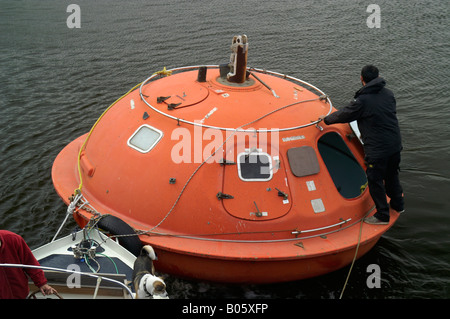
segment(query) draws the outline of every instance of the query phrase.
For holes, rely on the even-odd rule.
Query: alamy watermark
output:
[[[79,5],[75,4],[71,4],[67,6],[66,12],[71,13],[67,18],[66,23],[67,27],[71,29],[76,28],[81,28],[81,10]]]
[[[367,13],[371,13],[367,18],[366,23],[368,28],[380,28],[381,26],[381,10],[379,5],[375,4],[371,4],[367,7],[366,11]]]
[[[371,264],[367,267],[366,271],[371,274],[367,277],[366,282],[367,287],[371,289],[376,288],[381,288],[381,269],[379,265],[375,264]]]
[[[201,126],[195,125],[193,130],[193,135],[191,134],[192,130],[182,127],[178,127],[171,132],[171,141],[179,141],[172,147],[171,154],[172,161],[177,164],[182,163],[200,163],[204,162],[211,163],[221,163],[226,155],[227,158],[235,158],[235,155],[242,153],[249,149],[257,150],[258,149],[265,150],[273,157],[279,156],[279,133],[278,129],[259,129],[258,131],[254,129],[248,129],[240,131],[229,131],[224,135],[220,129],[208,128],[203,131]]]
[[[366,12],[371,14],[366,18],[366,23],[367,27],[372,28],[381,28],[381,9],[379,5],[375,4],[371,4],[366,7]],[[75,28],[81,28],[81,9],[79,5],[75,4],[71,4],[67,6],[66,12],[71,14],[67,18],[66,23],[68,28],[72,29]]]
[[[80,275],[81,270],[80,266],[76,264],[70,264],[69,266],[68,264],[67,270],[74,272],[68,276],[66,282],[67,287],[71,289],[74,288],[81,288],[81,273]]]

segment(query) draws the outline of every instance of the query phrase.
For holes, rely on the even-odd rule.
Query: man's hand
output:
[[[42,285],[44,286],[39,287],[39,288],[41,292],[44,296],[46,295],[50,295],[57,292],[56,290],[49,285],[47,284]]]

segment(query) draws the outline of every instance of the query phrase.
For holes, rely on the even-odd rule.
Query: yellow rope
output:
[[[360,191],[362,194],[367,187],[368,185],[368,182],[367,182],[363,185],[361,185],[360,190]]]
[[[346,279],[340,295],[339,299],[342,299],[343,295],[349,279],[351,273],[355,262],[356,260],[359,248],[361,242],[362,230],[364,224],[364,220],[375,208],[375,206],[374,205],[362,218],[360,224],[358,239],[356,248],[354,256]]]
[[[90,137],[93,131],[99,122],[103,117],[115,104],[142,84],[142,82],[135,86],[126,93],[119,98],[108,107],[97,120],[94,125],[93,125],[79,151],[77,161],[78,171],[80,183],[78,187],[75,191],[75,194],[80,194],[83,185],[83,181],[81,171],[81,166],[80,162],[82,151],[84,150],[88,140]],[[172,75],[172,71],[168,70],[164,66],[163,70],[153,73],[153,75],[157,74],[161,75],[168,76]]]
[[[83,181],[81,172],[81,168],[80,161],[82,152],[86,146],[87,142],[96,126],[107,112],[118,102],[123,98],[134,90],[139,86],[140,86],[142,82],[135,86],[126,93],[119,98],[108,107],[100,116],[92,127],[87,136],[79,151],[77,161],[78,171],[80,183],[77,189],[75,190],[75,194],[80,194],[83,185]]]
[[[170,70],[166,70],[166,67],[164,67],[163,70],[155,72],[153,75],[157,74],[161,75],[168,76],[172,75],[172,71]]]
[[[362,229],[364,222],[364,217],[361,221],[360,226],[358,240],[354,257],[346,279],[340,295],[339,299],[342,299],[348,281],[354,265],[356,259],[360,244],[361,239]]]

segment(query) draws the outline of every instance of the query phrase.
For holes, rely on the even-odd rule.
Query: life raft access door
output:
[[[242,219],[251,220],[268,220],[278,218],[288,213],[292,204],[292,200],[288,184],[281,154],[272,155],[259,148],[247,148],[233,156],[234,161],[229,160],[231,152],[237,150],[235,148],[227,152],[227,159],[224,163],[224,175],[223,192],[217,196],[222,200],[224,207],[229,214]]]

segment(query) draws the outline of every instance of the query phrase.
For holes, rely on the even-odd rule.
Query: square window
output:
[[[246,181],[267,181],[271,179],[273,174],[272,161],[270,155],[259,150],[252,152],[248,150],[244,152],[239,154],[237,158],[238,164],[238,173],[241,180]]]
[[[127,143],[132,148],[137,150],[142,153],[146,153],[150,151],[159,141],[162,138],[163,134],[161,131],[154,128],[150,126],[145,124],[137,129],[133,135],[129,139]]]

